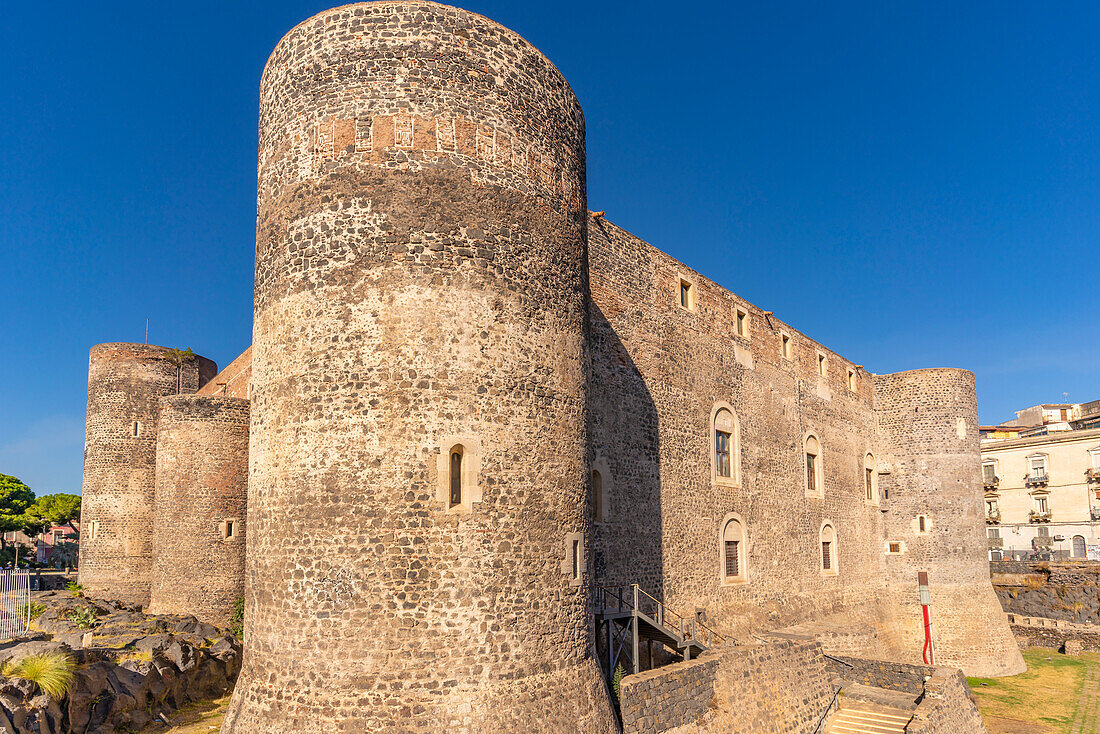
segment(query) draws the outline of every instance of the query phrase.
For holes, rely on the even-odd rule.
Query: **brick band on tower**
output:
[[[248,462],[249,403],[246,399],[197,395],[179,395],[161,398],[156,458],[155,527],[149,613],[192,615],[211,624],[226,626],[236,601],[244,595],[245,526]]]

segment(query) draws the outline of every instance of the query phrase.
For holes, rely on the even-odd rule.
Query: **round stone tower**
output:
[[[189,614],[216,625],[226,626],[235,603],[244,594],[245,522],[248,473],[249,401],[239,398],[198,395],[176,395],[160,399],[160,415],[156,453],[155,528],[149,613]]]
[[[886,493],[884,520],[887,588],[897,620],[897,630],[902,645],[914,663],[922,659],[924,628],[917,573],[928,572],[936,663],[962,667],[968,675],[997,676],[1019,673],[1026,668],[990,581],[982,493],[977,405],[974,374],[960,369],[924,369],[874,377],[875,405],[881,448],[891,474],[880,477],[880,489]]]
[[[148,604],[153,536],[153,509],[159,397],[196,391],[217,373],[215,362],[199,356],[184,357],[179,351],[159,346],[124,343],[94,345],[90,352],[82,511],[79,581],[90,595],[141,604]]]
[[[266,64],[261,89],[245,660],[223,731],[586,732],[614,732],[615,724],[592,652],[586,555],[585,342],[586,218],[583,116],[572,90],[552,64],[520,36],[478,15],[430,2],[381,2],[343,6],[308,19],[283,38]]]

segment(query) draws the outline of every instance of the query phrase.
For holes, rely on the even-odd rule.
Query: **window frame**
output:
[[[698,290],[695,280],[686,276],[679,272],[677,276],[678,287],[678,291],[676,295],[676,303],[680,309],[690,312],[696,312],[698,303]]]
[[[737,413],[728,402],[720,401],[714,404],[710,413],[708,439],[711,469],[711,483],[718,486],[740,487],[742,474],[740,421]],[[722,476],[719,472],[719,457],[717,447],[717,436],[719,432],[729,434],[729,460],[730,476]],[[729,414],[729,424],[720,427],[719,422],[724,412]]]
[[[750,578],[749,569],[749,537],[745,520],[739,513],[731,512],[724,516],[718,527],[719,580],[721,586],[737,586],[747,584]],[[727,575],[729,559],[727,541],[728,530],[735,524],[740,537],[736,541],[737,563],[738,574],[734,576]]]
[[[1033,481],[1045,479],[1049,479],[1050,470],[1049,461],[1049,456],[1045,453],[1038,452],[1026,456],[1027,468],[1027,476],[1028,480]],[[1042,466],[1042,474],[1038,475],[1034,473],[1034,467],[1033,462],[1041,460]]]
[[[735,335],[746,340],[750,339],[749,313],[747,309],[736,306],[734,306],[734,331]]]
[[[447,436],[438,444],[436,458],[436,501],[445,512],[461,514],[472,512],[476,504],[482,502],[482,488],[479,480],[480,466],[480,443],[477,437],[468,434]],[[451,469],[452,454],[456,448],[461,449],[460,475],[460,501],[457,505],[452,502]]]
[[[780,331],[780,353],[781,359],[790,362],[794,362],[794,339],[792,335],[785,331]]]
[[[872,451],[866,451],[863,459],[864,501],[869,504],[875,505],[879,505],[879,494],[877,464],[877,460]]]
[[[819,350],[816,352],[817,356],[817,376],[826,380],[828,376],[828,355]]]
[[[834,577],[839,575],[839,537],[834,524],[831,520],[825,520],[820,527],[818,541],[818,563],[821,574],[826,577]]]
[[[811,431],[803,435],[800,468],[805,496],[814,498],[823,499],[825,494],[824,485],[825,481],[824,466],[824,451],[822,442],[816,433]],[[810,444],[812,440],[816,446],[816,453],[812,452]],[[811,486],[811,463],[813,472],[813,483]],[[814,457],[812,463],[810,460],[810,456]]]

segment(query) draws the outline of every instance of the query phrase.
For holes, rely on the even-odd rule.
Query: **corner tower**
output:
[[[586,556],[585,311],[586,297],[584,123],[577,99],[555,67],[522,37],[480,16],[431,2],[381,2],[342,6],[304,21],[279,42],[265,68],[261,90],[245,657],[223,732],[440,731],[612,732],[616,727],[592,653]]]
[[[151,596],[148,612],[154,614],[188,614],[221,627],[227,624],[235,603],[244,594],[245,524],[248,467],[249,401],[240,398],[200,395],[177,395],[161,398],[156,453],[153,562],[151,577]]]
[[[148,604],[152,554],[154,483],[160,397],[181,393],[193,393],[217,373],[216,364],[201,356],[183,360],[178,350],[145,344],[113,343],[94,346],[90,352],[84,470],[79,580],[91,595],[140,604]]]
[[[897,633],[912,662],[920,662],[924,639],[924,625],[918,585],[918,571],[928,573],[936,663],[962,667],[968,675],[999,676],[1020,673],[1026,668],[1005,616],[990,583],[983,508],[975,377],[970,371],[955,369],[924,369],[874,377],[876,420],[881,450],[889,464],[890,474],[880,478],[880,490],[888,496],[884,525],[888,599],[897,618]]]

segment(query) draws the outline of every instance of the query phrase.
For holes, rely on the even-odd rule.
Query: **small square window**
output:
[[[242,535],[241,521],[238,519],[227,519],[222,521],[221,526],[221,532],[223,540],[234,540],[239,539]]]
[[[899,554],[901,551],[901,544],[898,542],[889,542],[889,553],[894,554]]]
[[[735,312],[735,326],[737,335],[743,338],[748,338],[749,334],[748,315],[745,310],[738,308]]]

